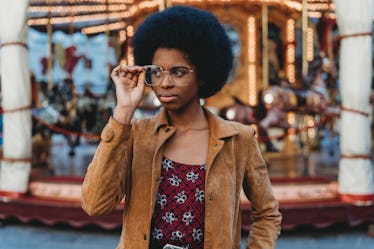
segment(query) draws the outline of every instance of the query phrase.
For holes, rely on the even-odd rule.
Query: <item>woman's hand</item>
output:
[[[115,85],[117,102],[113,117],[118,121],[124,124],[129,124],[136,109],[140,103],[142,99],[144,94],[145,83],[145,73],[142,67],[138,66],[122,66],[120,65],[112,70],[111,77]]]

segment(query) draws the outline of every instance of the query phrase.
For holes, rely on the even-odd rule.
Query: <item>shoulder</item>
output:
[[[224,120],[224,122],[225,122],[238,132],[238,136],[241,137],[243,137],[247,139],[250,139],[255,137],[256,133],[255,129],[249,125],[243,124],[239,122],[234,121]]]
[[[216,137],[222,138],[227,137],[237,136],[244,137],[248,137],[246,138],[252,137],[255,135],[255,131],[251,126],[240,123],[235,121],[227,120],[216,114],[207,109],[204,109],[205,112],[208,119],[209,125],[212,130],[212,133],[216,135]]]

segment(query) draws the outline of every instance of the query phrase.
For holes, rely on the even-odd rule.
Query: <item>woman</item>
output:
[[[243,187],[252,205],[252,224],[247,248],[274,248],[276,239],[279,234],[281,217],[271,189],[266,167],[257,144],[254,132],[250,127],[221,119],[200,105],[200,99],[211,96],[222,88],[232,65],[232,56],[228,39],[223,28],[212,14],[191,7],[177,6],[152,15],[137,29],[132,42],[136,66],[118,66],[111,73],[116,88],[117,104],[113,116],[103,130],[100,143],[86,174],[82,189],[82,206],[89,215],[101,215],[114,209],[123,197],[125,197],[122,235],[117,248],[146,249],[159,249],[168,244],[191,249],[240,249],[241,235],[240,191]],[[135,111],[143,96],[145,85],[150,85],[163,106],[155,118],[132,120]]]

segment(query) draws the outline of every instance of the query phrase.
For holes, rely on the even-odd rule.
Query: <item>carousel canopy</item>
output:
[[[48,55],[45,43],[52,42],[53,46],[54,61],[52,71],[54,84],[69,76],[67,67],[71,69],[70,75],[74,78],[78,92],[83,90],[85,84],[89,82],[96,93],[104,93],[106,85],[102,83],[108,81],[107,65],[113,65],[117,64],[120,56],[116,56],[117,50],[113,40],[109,38],[111,32],[120,34],[119,39],[121,39],[121,30],[126,30],[129,36],[133,29],[134,23],[150,13],[160,10],[162,6],[183,4],[197,6],[205,8],[216,6],[228,7],[238,5],[246,6],[250,12],[253,6],[259,8],[264,4],[285,10],[295,16],[303,10],[303,3],[307,2],[308,15],[312,18],[325,17],[334,18],[334,12],[335,7],[331,0],[228,0],[118,0],[30,0],[28,11],[28,24],[30,28],[28,39],[28,45],[30,49],[30,66],[38,81],[48,81],[47,64]]]
[[[109,31],[114,31],[122,29],[128,25],[129,21],[135,17],[151,11],[156,11],[161,8],[159,3],[167,5],[166,0],[149,0],[147,1],[137,0],[45,0],[30,0],[29,15],[28,25],[39,30],[46,30],[47,25],[51,25],[54,29],[58,29],[70,33],[78,31],[87,34],[91,34]],[[172,5],[182,4],[193,5],[199,5],[204,4],[209,1],[209,5],[222,5],[226,6],[229,4],[260,5],[264,3],[268,5],[277,5],[300,13],[302,9],[303,0],[230,0],[215,0],[211,1],[197,0],[170,0]],[[334,19],[333,11],[335,7],[331,0],[307,0],[308,16],[316,18],[327,15]]]

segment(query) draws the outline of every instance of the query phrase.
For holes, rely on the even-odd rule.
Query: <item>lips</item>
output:
[[[158,97],[161,102],[164,103],[169,103],[175,101],[177,97],[174,95],[161,95]]]

